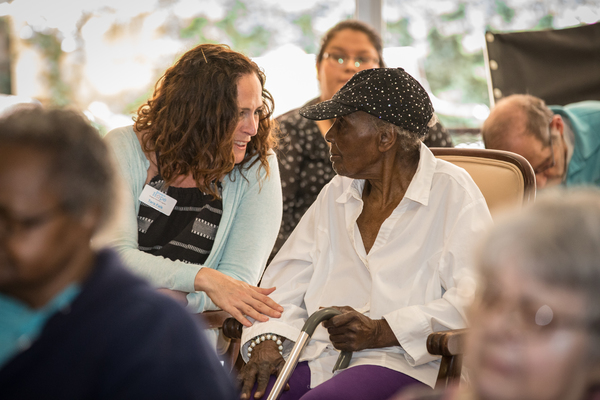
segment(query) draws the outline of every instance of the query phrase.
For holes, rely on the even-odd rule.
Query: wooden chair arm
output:
[[[458,329],[456,330],[445,331],[439,332],[435,332],[429,335],[427,339],[427,349],[429,353],[433,355],[448,356],[462,355],[464,351],[464,342],[467,329]]]
[[[435,388],[442,389],[452,383],[456,383],[460,381],[462,366],[462,358],[464,347],[465,336],[467,331],[466,329],[455,330],[439,332],[435,332],[429,335],[427,339],[427,348],[429,353],[433,355],[440,355],[442,358]]]
[[[217,310],[215,311],[206,311],[200,314],[203,321],[204,321],[208,328],[215,329],[222,328],[224,336],[230,339],[241,339],[243,325],[228,313],[221,310]]]
[[[202,319],[208,329],[222,329],[223,335],[231,340],[228,348],[225,354],[222,354],[220,357],[226,364],[229,370],[232,371],[238,363],[240,348],[240,340],[243,326],[228,313],[221,310],[217,310],[213,311],[206,311],[197,315]]]
[[[235,319],[236,318],[231,317],[226,319],[223,324],[223,333],[225,337],[232,339],[241,339],[243,326],[240,322]]]

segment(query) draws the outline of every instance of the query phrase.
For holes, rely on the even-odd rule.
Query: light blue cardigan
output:
[[[201,312],[218,308],[204,292],[194,292],[194,280],[197,273],[203,267],[213,268],[231,277],[257,286],[275,241],[280,227],[282,215],[282,198],[281,185],[277,160],[274,153],[269,155],[270,175],[266,177],[266,172],[259,162],[244,172],[245,180],[237,167],[227,175],[222,182],[223,192],[223,212],[213,247],[204,265],[196,265],[168,259],[143,252],[138,249],[137,217],[140,203],[138,199],[144,187],[150,162],[146,157],[131,125],[112,130],[104,137],[113,153],[128,192],[125,195],[127,199],[134,199],[132,208],[130,201],[124,203],[116,228],[112,230],[109,245],[117,250],[125,263],[134,273],[145,278],[158,287],[188,292],[188,307],[195,312]]]

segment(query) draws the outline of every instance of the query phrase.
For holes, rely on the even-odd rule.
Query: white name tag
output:
[[[177,200],[158,190],[146,184],[139,198],[140,201],[148,206],[153,208],[166,215],[169,216],[177,202]]]

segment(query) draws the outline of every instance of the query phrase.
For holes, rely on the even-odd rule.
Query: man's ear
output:
[[[552,119],[550,125],[552,127],[557,129],[561,137],[563,137],[564,131],[564,122],[561,116],[556,114],[552,117]]]
[[[397,135],[395,131],[391,125],[388,128],[380,132],[379,141],[379,149],[381,153],[386,152],[390,150],[396,143],[398,139]]]

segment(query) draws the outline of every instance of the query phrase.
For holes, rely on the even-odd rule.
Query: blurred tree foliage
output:
[[[413,46],[425,55],[422,65],[432,92],[441,99],[456,103],[488,103],[483,51],[474,38],[483,37],[483,30],[490,27],[496,30],[533,29],[551,29],[567,8],[565,0],[384,0],[385,5],[395,10],[396,19],[389,19],[385,16],[384,47]],[[352,4],[347,0],[320,0],[303,7],[290,7],[292,0],[269,1],[259,0],[214,0],[211,11],[199,8],[190,16],[172,12],[179,0],[157,1],[157,14],[169,15],[156,30],[158,37],[168,37],[190,47],[198,43],[225,43],[251,57],[261,56],[269,51],[287,44],[292,44],[311,54],[318,52],[321,37],[325,30],[340,20],[352,17]],[[68,31],[60,32],[53,28],[39,28],[31,24],[33,35],[24,41],[37,49],[43,60],[44,78],[49,89],[49,102],[55,105],[64,105],[74,100],[74,92],[67,82],[77,89],[78,81],[72,79],[72,73],[66,76],[60,65],[65,55],[61,49],[61,41],[69,35]],[[145,10],[127,20],[114,19],[112,32],[121,34],[128,29],[116,29],[143,23],[154,11]],[[97,8],[87,12],[105,17],[113,14],[120,7],[130,10],[130,0],[102,5],[103,1],[99,0]],[[135,109],[153,92],[151,87],[143,93],[131,93],[128,101],[129,109]],[[448,126],[470,126],[478,122],[440,116]],[[598,0],[575,0],[576,7],[594,7]],[[156,80],[169,65],[156,65]],[[77,30],[86,24],[89,18],[81,18]],[[164,64],[173,61],[165,57]]]
[[[533,29],[534,30],[552,29],[553,27],[554,16],[550,15],[543,16]]]
[[[45,62],[43,76],[49,90],[50,99],[45,99],[50,105],[61,106],[65,106],[72,102],[72,91],[62,75],[61,66],[61,60],[64,54],[61,48],[60,32],[55,29],[48,29],[47,32],[40,32],[34,31],[33,35],[25,41],[38,49]]]
[[[504,21],[504,22],[508,23],[512,22],[513,19],[515,15],[515,10],[509,7],[504,1],[500,0],[495,0],[495,9],[498,15],[500,15]]]
[[[428,33],[429,52],[424,62],[424,66],[427,78],[433,93],[451,92],[454,101],[466,103],[489,103],[487,92],[487,83],[484,75],[479,77],[476,70],[484,67],[484,59],[482,50],[470,54],[465,51],[462,43],[465,33],[460,33],[447,36],[443,36],[435,25]],[[462,2],[454,12],[440,15],[440,22],[446,22],[466,20],[466,5]]]
[[[200,17],[193,18],[189,25],[181,29],[180,36],[185,39],[193,39],[199,43],[216,43],[205,36],[203,31],[205,27],[209,24],[209,20],[202,16]]]
[[[484,68],[484,58],[481,50],[471,54],[465,52],[462,45],[462,35],[458,34],[447,36],[442,36],[436,27],[429,32],[428,38],[430,51],[424,62],[427,79],[434,93],[445,92],[461,93],[460,98],[455,98],[458,102],[477,103],[489,103],[487,93],[487,84],[485,76],[478,76],[476,69]]]
[[[239,30],[239,22],[248,18],[249,12],[246,4],[239,0],[235,0],[223,19],[213,22],[202,16],[194,18],[189,25],[183,28],[180,33],[181,37],[185,39],[192,38],[198,43],[217,43],[214,39],[206,35],[205,32],[207,27],[215,27],[219,29],[228,40],[228,44],[233,48],[248,55],[261,54],[268,50],[269,46],[269,40],[274,32],[270,32],[265,26],[259,25],[253,26],[250,32],[244,33]]]
[[[316,34],[313,27],[313,16],[309,14],[303,14],[292,20],[292,23],[298,26],[302,33],[302,37],[300,43],[300,47],[309,54],[315,54],[318,52],[320,44],[320,38]]]
[[[413,44],[414,40],[409,31],[408,32],[409,22],[409,18],[402,18],[397,21],[393,22],[387,22],[386,27],[388,40],[386,44],[388,46],[409,46]]]
[[[11,67],[10,58],[11,54],[10,43],[10,34],[9,36],[10,29],[8,19],[5,17],[0,17],[0,93],[5,94],[11,94],[12,90],[11,86]]]
[[[456,11],[449,13],[440,15],[440,19],[441,21],[446,22],[452,21],[461,20],[465,19],[466,15],[466,5],[463,3],[459,3]]]

